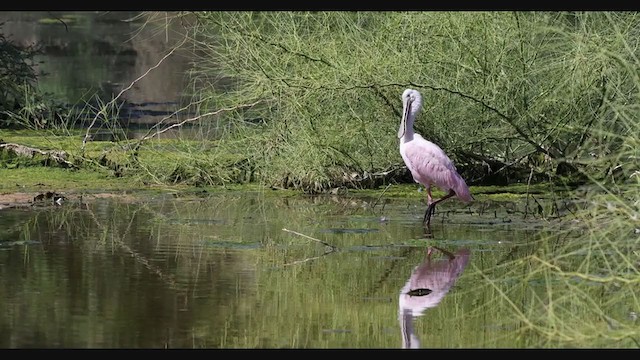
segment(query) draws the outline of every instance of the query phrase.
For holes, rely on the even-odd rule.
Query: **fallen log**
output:
[[[6,143],[0,142],[0,148],[12,153],[17,156],[23,157],[32,158],[36,155],[40,155],[45,156],[45,161],[49,159],[53,160],[57,164],[65,168],[71,168],[78,169],[78,166],[67,160],[68,155],[65,151],[57,150],[43,150],[27,146],[14,143]]]

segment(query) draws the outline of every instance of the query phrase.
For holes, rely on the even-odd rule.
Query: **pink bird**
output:
[[[466,203],[474,200],[464,180],[458,173],[453,163],[443,150],[436,144],[424,139],[420,134],[414,133],[413,127],[415,119],[422,106],[422,98],[420,93],[413,89],[407,89],[402,93],[403,109],[403,114],[398,134],[400,141],[400,153],[415,182],[425,185],[427,192],[427,208],[423,221],[429,227],[431,218],[437,204],[453,196]],[[435,185],[448,194],[433,202],[431,191],[431,185]]]

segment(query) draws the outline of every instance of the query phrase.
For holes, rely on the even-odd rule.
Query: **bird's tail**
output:
[[[476,199],[472,196],[468,187],[466,183],[462,177],[458,176],[457,180],[456,185],[453,189],[460,200],[466,203],[468,203]]]

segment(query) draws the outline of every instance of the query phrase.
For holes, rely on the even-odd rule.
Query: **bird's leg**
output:
[[[425,218],[424,216],[423,222],[425,222],[428,228],[430,225],[430,221],[431,217],[435,211],[435,206],[439,203],[455,195],[455,190],[454,192],[451,188],[448,193],[446,195],[439,199],[435,201],[430,203],[425,213]]]
[[[433,252],[433,248],[432,246],[428,246],[427,251],[427,260],[430,261],[432,252]]]
[[[428,221],[430,217],[429,213],[433,202],[433,198],[431,193],[431,189],[430,185],[428,185],[426,186],[427,194],[427,203],[428,207],[427,208],[423,219],[423,223],[427,223],[427,228],[429,225]],[[430,228],[429,231],[430,233]]]
[[[435,205],[434,206],[439,203],[457,194],[455,192],[453,189],[450,189],[448,193],[444,196],[431,204]]]
[[[438,250],[444,254],[448,257],[449,261],[451,261],[455,259],[455,255],[449,251],[448,251],[437,246],[427,246],[426,259],[426,261],[431,261],[431,257],[434,250],[434,249]]]

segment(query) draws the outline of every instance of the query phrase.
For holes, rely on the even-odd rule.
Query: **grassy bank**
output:
[[[598,180],[606,186],[632,183],[637,167],[638,100],[637,13],[460,12],[267,12],[198,12],[192,25],[194,66],[191,73],[192,109],[200,115],[188,125],[215,131],[215,135],[169,141],[156,139],[124,139],[116,121],[118,101],[103,101],[94,118],[120,142],[82,142],[84,133],[70,129],[69,122],[50,110],[33,112],[39,103],[29,100],[24,112],[5,112],[13,124],[39,131],[42,139],[2,130],[0,140],[66,152],[76,167],[152,183],[208,186],[253,183],[269,187],[295,189],[310,193],[332,191],[336,188],[376,189],[391,183],[413,183],[399,155],[396,134],[401,108],[399,95],[408,86],[422,91],[426,105],[417,120],[416,130],[445,149],[470,185],[497,185],[550,183],[573,186]],[[42,160],[14,160],[3,150],[3,168],[36,164]]]

